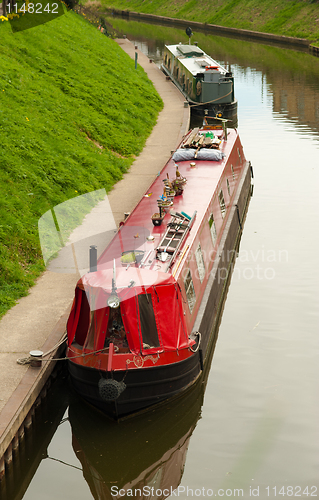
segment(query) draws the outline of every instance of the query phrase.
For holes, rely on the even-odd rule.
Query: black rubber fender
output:
[[[126,385],[123,381],[119,382],[113,379],[107,379],[101,378],[98,383],[99,394],[101,398],[105,401],[112,401],[116,400],[125,389]]]

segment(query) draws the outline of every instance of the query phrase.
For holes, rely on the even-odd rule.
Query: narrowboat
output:
[[[187,100],[195,113],[203,116],[207,110],[209,114],[218,115],[227,118],[237,117],[237,102],[234,91],[234,78],[232,72],[228,71],[196,45],[186,44],[181,43],[176,45],[169,45],[165,46],[163,56],[162,69],[167,76],[171,79]]]
[[[252,167],[246,159],[237,129],[227,129],[224,121],[222,126],[208,126],[191,130],[183,139],[181,143],[135,208],[121,225],[111,241],[98,259],[77,283],[73,304],[67,324],[68,344],[67,353],[70,377],[75,390],[88,402],[112,418],[119,419],[143,410],[187,391],[199,378],[203,370],[214,339],[214,330],[242,229],[244,219],[251,193]]]

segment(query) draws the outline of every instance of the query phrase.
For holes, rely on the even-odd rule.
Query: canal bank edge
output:
[[[113,188],[108,196],[117,224],[123,217],[123,212],[133,209],[138,200],[144,194],[155,177],[169,158],[171,153],[177,146],[189,128],[190,122],[190,109],[185,104],[183,97],[173,83],[167,79],[160,69],[153,63],[127,39],[115,40],[132,59],[137,54],[139,64],[145,71],[163,100],[164,106],[142,152],[135,160],[129,171]],[[13,376],[11,391],[11,395],[7,400],[0,413],[0,480],[5,477],[6,469],[11,465],[15,455],[19,453],[19,442],[23,439],[25,430],[31,428],[35,407],[45,393],[45,386],[56,365],[56,361],[43,362],[41,368],[28,367],[17,385]],[[71,283],[69,296],[65,303],[58,322],[52,330],[47,332],[45,344],[40,348],[45,352],[49,351],[61,340],[64,335],[69,309],[65,311],[73,297],[76,278],[73,287]],[[50,295],[44,299],[42,317],[38,319],[37,326],[30,335],[30,350],[39,342],[39,325],[43,324],[43,331],[47,325],[47,314],[51,304]],[[29,301],[30,295],[20,300],[18,304],[11,309],[12,327],[10,331],[14,332],[15,308],[19,308],[21,302]],[[10,373],[12,366],[12,355],[4,369]],[[60,356],[64,346],[60,346],[58,352],[53,353],[52,358]],[[34,285],[33,290],[38,286]]]
[[[49,336],[43,346],[44,352],[51,351],[52,360],[42,361],[41,367],[29,367],[22,379],[5,406],[1,412],[0,429],[0,482],[5,475],[6,467],[10,467],[13,461],[15,456],[19,451],[20,442],[22,442],[26,433],[32,426],[32,421],[34,417],[35,408],[41,404],[41,400],[46,397],[46,387],[57,362],[54,360],[61,356],[65,349],[65,344],[61,345],[55,349],[53,348],[59,343],[65,334],[66,322],[68,317],[69,310],[62,316]]]
[[[307,50],[314,55],[319,56],[319,47],[312,44],[310,40],[306,39],[287,36],[247,30],[243,29],[232,28],[216,25],[162,16],[152,14],[142,13],[125,10],[110,8],[100,14],[108,15],[110,14],[133,19],[147,21],[151,23],[159,22],[173,26],[179,26],[183,28],[190,27],[198,30],[199,31],[204,31],[218,35],[229,36],[240,38],[251,39],[271,43],[277,43],[285,46]],[[79,11],[84,11],[93,12],[88,8],[79,5]]]

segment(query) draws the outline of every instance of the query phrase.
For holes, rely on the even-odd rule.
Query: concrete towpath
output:
[[[46,270],[39,278],[28,296],[22,298],[0,321],[0,371],[1,375],[0,394],[0,478],[5,474],[5,463],[10,463],[12,456],[11,450],[15,445],[26,420],[32,413],[32,408],[54,367],[54,362],[43,362],[41,368],[18,364],[16,359],[28,357],[31,350],[49,351],[60,341],[64,333],[69,310],[74,294],[74,287],[80,275],[73,273],[58,273]],[[189,109],[184,103],[184,98],[172,83],[165,76],[156,65],[152,62],[127,39],[117,39],[119,46],[133,58],[138,54],[138,64],[142,66],[163,100],[164,106],[158,117],[157,123],[148,139],[142,152],[135,160],[130,170],[113,188],[108,197],[116,224],[123,220],[123,214],[132,210],[158,173],[163,167],[189,127]],[[83,223],[82,232],[85,237],[85,226],[91,222],[90,216]],[[101,233],[103,230],[103,220],[100,216]],[[100,217],[97,213],[94,223]],[[93,211],[91,217],[95,217]]]

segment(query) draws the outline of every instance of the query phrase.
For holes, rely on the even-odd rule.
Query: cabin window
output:
[[[185,290],[189,308],[191,313],[192,313],[196,300],[195,291],[192,279],[190,270],[189,270],[186,277],[184,281]]]
[[[170,69],[171,65],[171,58],[169,58],[168,61],[168,69]]]
[[[167,65],[167,54],[165,54],[164,60],[164,64]]]
[[[201,247],[200,244],[199,244],[195,252],[195,257],[197,265],[198,273],[201,284],[202,283],[205,275],[205,267],[204,260]]]
[[[214,219],[213,214],[211,214],[209,221],[210,230],[213,242],[213,246],[215,246],[217,239],[217,234],[216,225]]]
[[[235,180],[235,174],[234,169],[232,164],[231,167],[231,168],[233,180]]]
[[[238,155],[240,162],[241,160],[241,154],[239,148],[237,148]]]
[[[221,210],[222,217],[224,218],[226,212],[226,208],[224,198],[223,192],[224,191],[220,190],[219,195],[219,202]]]
[[[179,75],[179,69],[177,66],[176,71],[176,78],[178,81]]]
[[[227,185],[227,188],[229,196],[231,195],[230,186],[228,178],[226,181]]]
[[[138,294],[138,300],[139,310],[141,330],[143,343],[143,349],[146,349],[160,346],[159,341],[156,323],[151,294]]]

